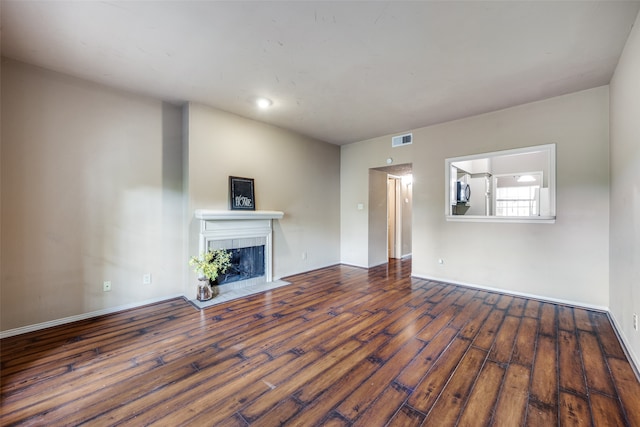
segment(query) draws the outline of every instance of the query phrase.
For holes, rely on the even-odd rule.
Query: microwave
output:
[[[470,187],[467,183],[459,181],[457,181],[456,202],[459,203],[468,203],[470,199],[471,193]]]

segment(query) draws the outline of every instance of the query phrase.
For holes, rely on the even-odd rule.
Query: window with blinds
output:
[[[496,190],[496,209],[495,213],[497,216],[520,217],[539,216],[539,211],[538,202],[539,186],[519,186],[517,187],[498,187]]]

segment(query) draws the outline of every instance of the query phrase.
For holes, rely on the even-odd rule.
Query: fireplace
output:
[[[200,220],[199,249],[200,253],[215,249],[224,249],[232,252],[232,268],[227,272],[219,277],[220,293],[252,286],[272,281],[272,220],[282,218],[284,213],[275,211],[220,211],[196,210],[195,217]]]
[[[257,278],[261,277],[265,275],[264,244],[260,246],[254,246],[243,248],[231,249],[227,251],[231,253],[231,266],[228,271],[220,275],[218,279],[219,285],[224,285],[230,283]]]
[[[259,284],[267,282],[266,267],[267,262],[265,249],[267,242],[267,238],[262,236],[256,238],[208,240],[207,245],[208,250],[224,249],[231,253],[231,266],[227,272],[222,274],[218,278],[218,283],[222,290],[236,289]]]

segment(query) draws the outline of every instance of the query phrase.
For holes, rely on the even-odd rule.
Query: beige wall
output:
[[[188,256],[196,253],[193,214],[195,208],[228,209],[228,175],[255,177],[257,209],[285,211],[285,218],[274,223],[274,274],[276,278],[337,263],[339,259],[339,147],[200,105],[177,107],[5,59],[2,66],[2,152],[1,242],[0,331],[6,331],[75,318],[191,292],[191,275],[186,263]],[[103,280],[111,280],[113,291],[106,293],[102,291]],[[142,274],[152,273],[152,285],[142,285]]]
[[[387,158],[392,156],[395,164],[413,163],[413,275],[489,287],[602,307],[608,306],[609,242],[608,87],[602,87],[444,124],[413,130],[414,144],[392,149],[390,135],[343,146],[341,161],[341,249],[343,263],[367,266],[368,236],[367,210],[356,210],[357,203],[376,204],[369,197],[368,180],[369,168],[384,166]],[[557,143],[557,220],[555,224],[524,224],[447,222],[443,214],[445,199],[444,166],[445,158],[549,143]],[[444,264],[438,265],[438,258],[444,259]]]
[[[183,109],[147,98],[130,94],[5,59],[2,65],[2,213],[1,332],[60,321],[191,292],[187,257],[197,251],[193,237],[193,209],[228,209],[228,175],[252,177],[256,180],[257,209],[285,211],[285,218],[274,223],[274,274],[276,278],[329,265],[339,262],[339,163],[340,149],[336,146],[200,105],[187,105]],[[113,291],[106,293],[102,291],[103,280],[113,281]],[[142,285],[142,274],[152,273],[152,285]]]
[[[390,137],[376,138],[382,143],[367,144],[367,141],[341,146],[340,171],[341,183],[340,187],[341,229],[340,251],[342,263],[363,267],[370,267],[384,261],[386,246],[382,249],[380,245],[386,245],[386,216],[381,216],[382,211],[386,212],[386,184],[387,173],[369,169],[387,167],[386,158],[393,157],[393,165],[410,164],[413,145],[391,149]],[[364,209],[358,209],[358,205],[363,205]],[[415,192],[412,199],[415,201]],[[383,143],[388,139],[388,144]],[[374,218],[373,223],[369,218]]]
[[[640,332],[633,330],[632,317],[634,313],[640,316],[640,119],[640,31],[640,14],[627,42],[610,85],[611,107],[611,185],[610,290],[610,309],[636,363],[640,368]]]
[[[196,209],[228,210],[228,176],[255,178],[256,209],[284,211],[284,219],[274,221],[274,279],[334,264],[339,262],[339,232],[340,150],[337,146],[308,138],[286,130],[194,103],[188,105],[188,199],[187,218],[190,236],[189,252],[193,255],[197,254],[197,220],[192,216]],[[188,295],[195,286],[195,278],[190,274],[186,291]],[[308,255],[303,259],[304,251]]]
[[[0,288],[1,304],[0,330],[7,330],[180,294],[180,272],[182,268],[181,195],[181,113],[178,107],[166,105],[159,101],[122,92],[16,62],[2,60],[2,142],[1,243],[2,265]],[[152,285],[142,285],[143,273],[152,273]],[[102,291],[103,280],[111,280],[113,289],[107,293]]]

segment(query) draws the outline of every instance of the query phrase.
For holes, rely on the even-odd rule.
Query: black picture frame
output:
[[[230,210],[255,210],[254,178],[248,178],[229,176],[229,184]]]

